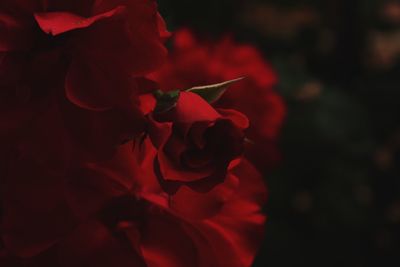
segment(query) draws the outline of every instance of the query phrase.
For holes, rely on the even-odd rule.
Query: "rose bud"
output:
[[[206,100],[212,101],[220,95],[218,87],[201,87],[193,90],[163,94],[157,95],[157,106],[154,112],[149,115],[150,124],[149,131],[150,140],[157,151],[154,162],[154,170],[161,184],[166,192],[173,194],[178,190],[181,185],[185,185],[198,192],[205,192],[210,190],[220,183],[224,182],[227,172],[234,160],[239,158],[243,152],[245,137],[244,132],[249,126],[249,122],[246,116],[234,110],[224,109],[214,109]]]
[[[150,78],[158,82],[163,91],[167,92],[178,89],[184,89],[199,84],[212,84],[220,81],[229,80],[239,76],[246,76],[245,80],[232,86],[214,105],[215,107],[232,108],[241,112],[247,116],[251,122],[250,128],[246,130],[246,137],[251,139],[251,143],[246,144],[245,157],[254,163],[259,170],[268,173],[279,165],[282,156],[278,146],[280,133],[286,114],[285,104],[280,94],[276,89],[278,81],[278,76],[272,65],[254,45],[237,41],[229,35],[217,39],[201,37],[188,28],[184,28],[174,31],[172,42],[172,48],[169,54],[169,60],[162,68],[151,74]]]

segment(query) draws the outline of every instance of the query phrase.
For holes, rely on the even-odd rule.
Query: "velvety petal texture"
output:
[[[126,9],[121,6],[107,12],[89,18],[85,18],[72,13],[64,12],[58,12],[36,13],[34,15],[36,20],[40,28],[46,33],[55,36],[72,30],[81,29],[89,27],[98,21],[116,16],[116,15],[121,13]]]

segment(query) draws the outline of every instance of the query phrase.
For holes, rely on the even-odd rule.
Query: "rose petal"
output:
[[[214,108],[203,99],[199,96],[193,93],[187,92],[181,92],[180,96],[177,102],[176,106],[173,110],[173,114],[172,119],[175,123],[182,123],[191,124],[195,122],[202,121],[214,121],[220,118],[221,116]]]
[[[167,30],[167,26],[166,23],[163,18],[158,12],[157,14],[157,24],[159,33],[162,40],[165,41],[171,36],[171,33]]]
[[[223,109],[219,108],[218,111],[223,117],[228,119],[232,121],[236,126],[237,127],[241,129],[245,129],[249,128],[250,124],[249,120],[246,115],[236,110],[230,109]]]
[[[134,249],[126,246],[114,237],[112,235],[106,227],[97,221],[89,221],[89,222],[78,227],[60,246],[60,264],[64,267],[86,267],[90,266],[103,267],[130,267],[134,266],[141,267],[145,267],[146,265],[141,257]]]
[[[120,14],[126,9],[122,6],[119,6],[109,11],[92,17],[86,18],[77,15],[72,13],[66,12],[53,12],[35,13],[34,16],[41,29],[46,33],[55,36],[70,31],[78,29],[86,28],[92,25],[98,21],[110,18]]]
[[[166,214],[149,214],[147,218],[147,222],[141,238],[141,248],[148,267],[180,267],[197,266],[198,259],[197,258],[197,250],[192,241],[185,231],[181,226],[181,222]]]
[[[25,50],[29,49],[33,41],[32,26],[27,18],[16,17],[14,13],[7,14],[0,11],[0,52],[5,52],[14,51]]]
[[[72,62],[66,75],[65,84],[66,96],[71,102],[79,107],[90,110],[99,111],[104,111],[110,109],[130,97],[130,91],[123,87],[121,88],[117,87],[117,83],[112,82],[117,80],[118,73],[114,73],[110,72],[109,66],[103,66],[90,61],[90,60],[77,59]]]
[[[30,159],[23,158],[15,162],[9,172],[10,174],[2,186],[2,209],[3,213],[2,224],[2,236],[5,244],[8,249],[20,257],[30,257],[39,254],[57,242],[75,226],[75,217],[69,208],[64,193],[63,177],[55,176],[47,173],[45,169],[41,168]]]
[[[151,140],[156,148],[159,148],[165,145],[172,133],[172,123],[170,122],[159,122],[154,119],[152,115],[150,115],[149,117],[148,115],[149,123],[149,135],[151,139]]]
[[[139,111],[134,108],[129,109],[115,108],[105,111],[92,111],[79,108],[65,100],[63,108],[63,115],[62,117],[65,122],[69,133],[80,152],[79,156],[90,161],[109,160],[121,144],[126,141],[134,138],[139,135],[144,131],[145,123],[143,115]]]
[[[144,94],[139,96],[140,108],[141,112],[146,115],[150,113],[155,110],[156,105],[156,101],[155,97],[151,94]]]
[[[95,215],[112,199],[126,194],[129,190],[112,178],[114,178],[100,172],[96,168],[92,167],[93,168],[75,170],[71,173],[70,178],[66,186],[66,197],[71,208],[74,212],[81,220],[85,220]]]
[[[186,169],[178,163],[173,162],[170,157],[166,155],[163,151],[159,151],[157,156],[160,170],[160,174],[163,180],[169,181],[182,182],[191,182],[206,178],[212,174],[214,170],[213,168],[207,168],[205,167],[200,169],[192,170]]]
[[[228,200],[230,199],[237,188],[238,184],[238,178],[232,175],[228,175],[223,183],[216,186],[207,193],[199,193],[186,186],[181,186],[177,193],[171,196],[169,205],[172,210],[185,218],[189,219],[198,220],[211,217],[217,214]]]
[[[231,198],[225,204],[216,216],[210,218],[199,222],[192,222],[186,228],[195,242],[201,257],[214,257],[213,263],[217,266],[229,266],[236,267],[251,266],[254,260],[255,255],[260,245],[264,235],[264,229],[265,217],[262,213],[261,208],[265,201],[266,190],[261,176],[252,165],[245,161],[244,161],[233,171],[239,179],[241,183]]]
[[[106,62],[111,63],[114,67],[121,66],[136,77],[145,75],[162,65],[166,59],[167,55],[167,51],[160,36],[158,19],[157,6],[155,1],[120,1],[100,1],[94,8],[93,12],[96,14],[102,13],[114,8],[116,3],[123,4],[126,8],[126,19],[119,21],[103,23],[102,25],[97,25],[77,38],[77,40],[85,51],[85,53],[95,54]],[[109,53],[109,51],[119,51],[116,53]]]

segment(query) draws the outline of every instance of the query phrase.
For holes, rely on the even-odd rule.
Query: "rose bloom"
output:
[[[179,96],[174,107],[167,111],[158,113],[156,111],[150,114],[149,138],[155,149],[150,146],[142,152],[149,158],[151,153],[154,153],[154,168],[161,185],[169,194],[175,194],[181,185],[185,185],[197,191],[208,192],[217,185],[226,181],[227,174],[233,162],[241,157],[244,149],[244,131],[248,126],[248,120],[244,115],[234,110],[226,109],[215,109],[200,96],[191,92],[180,92]]]
[[[149,167],[141,168],[135,161],[131,143],[120,147],[112,160],[101,164],[89,164],[71,171],[62,177],[57,177],[25,155],[20,155],[12,159],[9,170],[11,174],[3,182],[1,198],[2,208],[2,221],[0,251],[0,263],[2,267],[85,267],[89,266],[104,267],[124,266],[173,267],[182,266],[249,267],[262,239],[265,218],[259,210],[265,199],[265,190],[260,175],[248,162],[243,161],[229,172],[234,180],[240,181],[240,186],[225,195],[224,203],[218,206],[203,205],[197,206],[192,204],[197,202],[192,195],[183,195],[180,203],[192,209],[219,209],[214,215],[198,220],[187,216],[171,205],[167,196],[160,187],[156,177]]]
[[[260,168],[267,169],[274,166],[279,161],[280,155],[276,145],[285,114],[285,108],[282,98],[272,89],[277,82],[277,76],[268,63],[262,57],[259,51],[249,45],[238,44],[228,37],[216,42],[198,40],[187,28],[175,33],[172,53],[169,62],[160,70],[150,75],[151,78],[159,82],[161,89],[167,91],[179,89],[186,89],[200,85],[206,85],[219,83],[245,76],[245,79],[231,86],[217,104],[218,107],[227,108],[233,108],[245,114],[250,119],[250,128],[245,132],[249,142],[246,155]]]
[[[163,21],[157,12],[155,1],[149,0],[107,0],[103,1],[87,0],[49,1],[35,0],[1,0],[0,8],[0,117],[2,121],[0,128],[0,137],[8,143],[17,142],[20,149],[28,150],[38,158],[40,154],[61,155],[65,158],[91,160],[108,156],[122,142],[143,131],[143,116],[136,107],[138,95],[152,86],[142,77],[156,68],[164,61],[167,52],[162,43],[168,34]],[[45,152],[52,149],[54,153]]]

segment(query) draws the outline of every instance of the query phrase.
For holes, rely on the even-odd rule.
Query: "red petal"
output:
[[[123,99],[122,94],[126,99],[130,97],[129,90],[125,90],[125,88],[118,88],[116,83],[117,77],[115,77],[117,73],[112,74],[110,70],[110,66],[103,66],[87,60],[85,61],[80,59],[72,62],[67,73],[65,83],[66,97],[73,103],[79,107],[86,109],[98,111],[102,111],[110,109],[120,103]]]
[[[130,73],[136,76],[141,76],[155,70],[166,60],[167,55],[167,51],[163,44],[159,30],[158,15],[155,1],[102,1],[92,10],[96,14],[107,11],[114,7],[116,3],[126,5],[126,20],[114,23],[109,22],[105,23],[98,27],[94,27],[77,39],[80,44],[84,45],[87,53],[97,54],[101,58],[115,67],[123,64]],[[110,53],[110,51],[119,51],[115,53]]]
[[[146,265],[140,255],[131,248],[125,246],[113,236],[105,226],[96,221],[91,221],[78,227],[60,246],[60,264],[64,267],[87,267],[91,266],[100,267],[133,267],[145,267]]]
[[[191,224],[196,230],[190,231],[192,238],[196,241],[196,245],[202,257],[210,257],[211,251],[216,255],[214,262],[216,266],[244,267],[251,266],[252,263],[263,238],[265,218],[261,211],[261,207],[265,200],[265,194],[266,190],[260,175],[248,162],[244,161],[234,171],[240,180],[240,185],[232,198],[228,200],[216,216],[200,222]]]
[[[235,125],[237,127],[240,129],[244,129],[242,130],[249,128],[250,124],[249,120],[247,117],[247,116],[240,112],[232,109],[223,109],[219,108],[218,111],[223,117],[224,118],[231,120]]]
[[[25,132],[24,132],[20,141],[20,149],[33,158],[50,172],[64,173],[66,169],[70,165],[75,146],[73,145],[63,120],[62,119],[62,114],[55,98],[50,98],[50,104],[47,103],[39,108],[35,116],[35,117],[29,125],[29,129],[24,128]],[[49,131],[49,126],[51,126],[51,131]]]
[[[141,112],[146,115],[152,112],[156,106],[156,101],[155,97],[151,94],[145,94],[139,96],[140,108]]]
[[[85,18],[75,14],[67,12],[55,12],[35,13],[34,16],[41,29],[46,33],[54,36],[70,31],[78,29],[86,28],[92,25],[98,21],[112,17],[120,14],[126,9],[122,6],[119,6],[109,11],[89,18]]]
[[[156,148],[159,148],[165,145],[172,133],[172,123],[170,122],[160,122],[156,121],[152,115],[148,116],[149,120],[149,135],[151,139],[151,140]]]
[[[211,217],[217,214],[230,198],[237,188],[238,184],[238,179],[232,175],[228,175],[223,183],[216,186],[210,191],[206,193],[199,193],[186,186],[181,186],[177,193],[170,197],[170,206],[171,210],[184,217],[184,218],[197,220]]]
[[[181,226],[181,222],[167,215],[163,215],[148,215],[146,227],[143,231],[141,239],[141,249],[145,258],[148,267],[180,267],[197,266],[198,259],[197,250],[192,241],[185,231]]]
[[[187,182],[191,182],[203,179],[213,174],[214,168],[204,168],[198,169],[194,171],[184,169],[184,166],[180,166],[178,162],[173,162],[170,157],[166,155],[163,151],[159,151],[158,156],[158,160],[161,174],[163,179],[169,181]]]
[[[129,190],[107,175],[108,173],[104,174],[94,168],[82,169],[72,172],[70,176],[71,177],[66,185],[66,195],[69,205],[74,212],[81,220],[85,220],[90,217],[96,214],[105,206],[107,202],[116,197],[126,194]]]
[[[172,119],[174,123],[182,123],[191,124],[195,122],[204,121],[208,121],[212,122],[220,118],[221,116],[215,109],[202,98],[194,93],[186,92],[181,92],[175,108],[173,112],[173,116]]]
[[[165,41],[171,36],[171,34],[167,29],[166,24],[164,20],[160,14],[158,12],[157,14],[157,24],[159,33],[162,40]]]
[[[122,143],[141,134],[144,130],[144,118],[140,112],[134,108],[128,109],[118,109],[116,108],[100,112],[92,111],[79,108],[66,101],[63,110],[63,118],[66,124],[68,131],[77,147],[81,152],[78,156],[94,161],[110,159]]]
[[[29,20],[28,21],[24,18],[14,17],[14,14],[10,15],[2,13],[0,13],[0,52],[16,51],[21,50],[28,50],[33,40],[33,35],[32,26]]]
[[[64,190],[63,177],[53,176],[35,164],[33,160],[23,159],[14,162],[14,166],[10,169],[10,174],[2,186],[2,198],[3,222],[2,229],[3,239],[7,248],[14,253],[21,257],[30,257],[38,254],[47,249],[58,241],[69,231],[75,226],[75,219],[69,208],[64,195]]]

